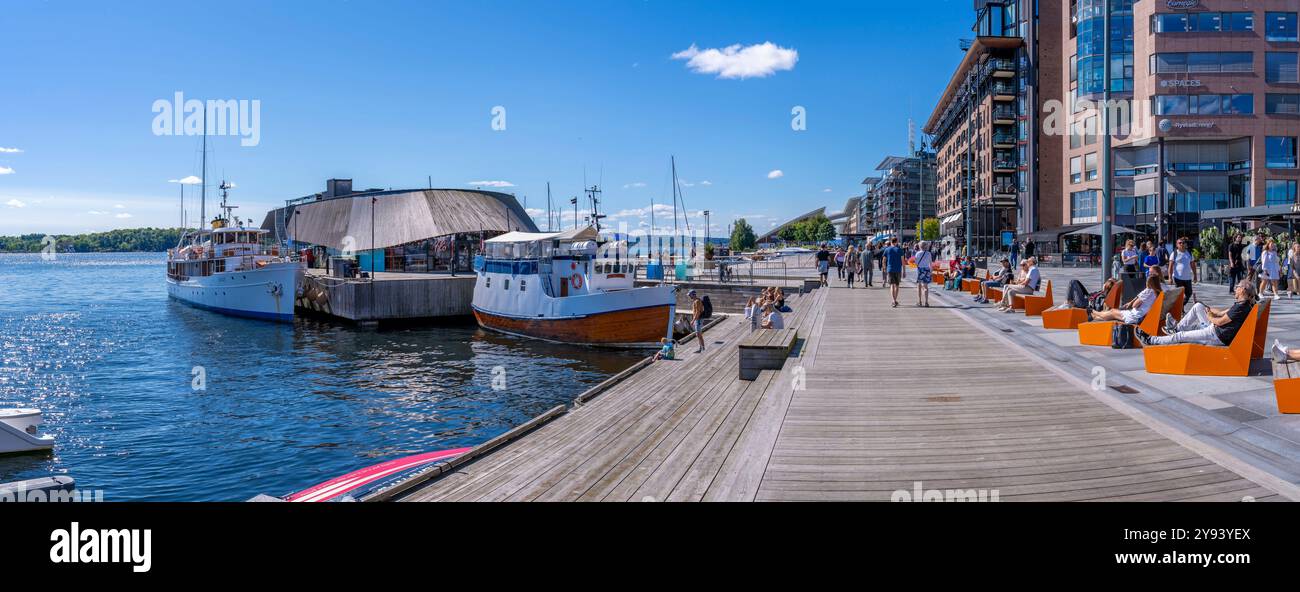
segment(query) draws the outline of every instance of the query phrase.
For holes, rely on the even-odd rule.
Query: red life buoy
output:
[[[571,276],[571,284],[574,289],[581,289],[583,284],[583,280],[581,275],[575,274]]]

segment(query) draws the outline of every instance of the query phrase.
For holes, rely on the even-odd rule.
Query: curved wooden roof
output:
[[[535,224],[512,195],[484,190],[431,189],[361,193],[297,204],[284,208],[284,231],[287,239],[338,249],[351,248],[357,250],[389,247],[450,234],[485,231],[507,232],[511,231],[538,232]],[[274,229],[278,210],[272,210],[266,217],[262,228]],[[372,240],[372,201],[374,235]]]

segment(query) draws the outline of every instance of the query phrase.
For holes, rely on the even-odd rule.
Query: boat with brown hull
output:
[[[676,304],[675,286],[666,285],[635,287],[636,266],[626,255],[623,243],[601,241],[596,229],[588,228],[555,233],[529,233],[513,232],[485,241],[485,254],[475,261],[477,277],[473,300],[473,311],[482,328],[504,333],[556,342],[611,347],[658,347],[661,338],[671,338]]]

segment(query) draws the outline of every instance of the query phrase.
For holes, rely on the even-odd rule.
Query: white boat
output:
[[[226,203],[224,192],[230,186],[224,182],[222,206],[226,213],[212,222],[212,228],[184,233],[177,247],[168,251],[167,286],[169,296],[198,307],[229,315],[290,323],[293,319],[296,294],[304,269],[303,264],[288,257],[279,246],[268,242],[269,230],[230,225],[230,207]]]
[[[20,409],[0,409],[0,454],[18,453],[52,449],[55,441],[53,436],[38,433],[38,427],[42,422],[41,410],[35,409],[18,408]]]
[[[588,227],[564,232],[540,233],[509,232],[485,242],[485,254],[474,261],[477,278],[472,301],[475,316],[482,327],[504,333],[558,342],[616,347],[657,347],[661,338],[671,338],[676,300],[675,287],[670,285],[635,287],[636,264],[627,257],[625,244],[601,242],[597,229]]]

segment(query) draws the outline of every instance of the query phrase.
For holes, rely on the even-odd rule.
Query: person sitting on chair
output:
[[[1001,287],[1012,282],[1013,274],[1011,262],[1008,258],[1001,259],[1001,268],[993,279],[982,281],[980,285],[980,293],[974,298],[977,303],[988,303],[988,289]],[[1024,274],[1028,274],[1028,261],[1021,261],[1021,269]]]
[[[1038,289],[1041,281],[1036,258],[1028,256],[1022,263],[1022,268],[1025,268],[1025,273],[1022,279],[1008,283],[1003,289],[1003,297],[996,310],[1008,313],[1014,312],[1014,295],[1027,295],[1035,293]]]
[[[1140,324],[1150,310],[1162,289],[1161,280],[1159,274],[1148,276],[1146,283],[1146,288],[1131,301],[1125,304],[1120,308],[1111,308],[1098,312],[1090,312],[1090,321],[1116,321],[1133,325]]]
[[[1291,347],[1283,346],[1280,341],[1276,339],[1271,349],[1275,361],[1279,363],[1285,363],[1300,362],[1300,347]]]
[[[1152,336],[1139,328],[1134,333],[1144,345],[1165,345],[1181,343],[1189,343],[1216,346],[1227,346],[1232,342],[1248,317],[1257,299],[1257,292],[1254,282],[1247,280],[1239,281],[1235,290],[1235,302],[1229,309],[1213,309],[1199,302],[1192,307],[1179,323],[1174,324],[1171,316],[1166,319],[1168,336]]]

